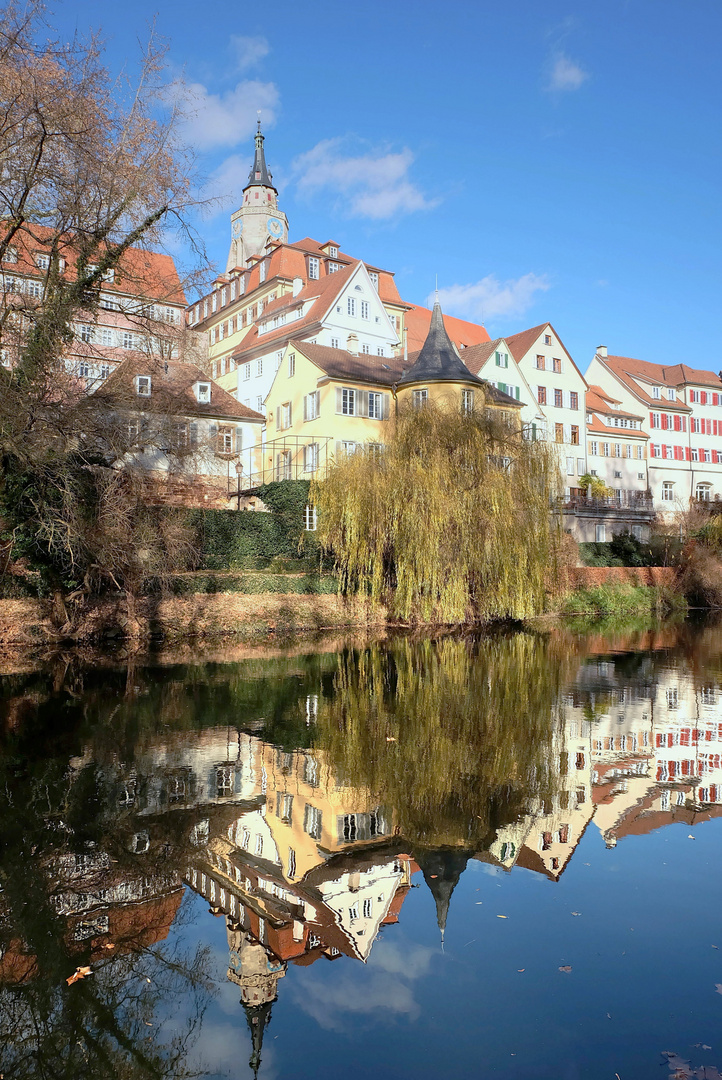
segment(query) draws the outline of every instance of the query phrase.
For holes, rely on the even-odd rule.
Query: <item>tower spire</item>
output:
[[[268,171],[265,159],[264,144],[265,139],[261,129],[261,120],[259,115],[257,122],[257,131],[255,137],[255,148],[254,161],[251,168],[247,184],[243,190],[246,191],[249,187],[256,186],[270,187],[278,194],[273,184],[272,174]]]

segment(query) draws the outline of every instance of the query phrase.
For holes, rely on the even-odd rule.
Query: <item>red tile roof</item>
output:
[[[624,357],[608,356],[600,359],[619,380],[637,397],[645,404],[654,409],[687,413],[692,411],[687,405],[676,399],[672,401],[653,398],[640,384],[635,376],[644,378],[653,382],[664,383],[663,373],[668,370],[659,365]],[[666,384],[676,388],[678,383],[670,382]],[[722,390],[722,384],[717,378],[717,384]]]
[[[486,362],[504,339],[498,338],[486,342],[468,347],[462,350],[460,354],[465,364],[473,374],[478,375]]]
[[[596,411],[604,414],[620,416],[642,420],[645,418],[642,414],[636,414],[623,411],[614,407],[614,405],[619,403],[618,400],[611,397],[599,386],[590,384],[589,389],[585,395],[585,399],[587,411]]]
[[[127,250],[121,258],[112,281],[102,281],[102,292],[117,293],[147,298],[172,304],[186,305],[186,300],[173,259],[170,255],[133,247]],[[54,229],[35,223],[26,223],[14,236],[10,246],[15,248],[18,257],[16,263],[2,262],[2,271],[7,274],[16,273],[40,278],[44,272],[39,269],[34,260],[35,255],[50,253],[52,241],[58,237]],[[58,244],[59,255],[67,261],[64,276],[69,280],[75,280],[76,255],[73,234],[67,234]]]
[[[453,343],[460,349],[479,344],[489,341],[489,335],[483,326],[462,320],[445,314],[443,317],[446,330]],[[431,322],[431,310],[418,305],[410,305],[406,313],[407,347],[409,351],[420,351],[427,337]]]
[[[587,428],[588,432],[593,433],[603,434],[608,437],[615,437],[619,439],[634,438],[640,438],[647,439],[650,437],[641,429],[622,429],[605,424],[598,415],[593,414],[591,421],[587,423]],[[631,416],[634,414],[615,413],[615,415],[622,416]]]
[[[672,387],[677,387],[687,384],[710,386],[722,390],[722,381],[719,376],[710,371],[701,369],[694,369],[684,364],[667,366],[624,356],[609,356],[603,359],[614,369],[621,369],[627,374]]]
[[[404,364],[402,357],[389,358],[365,354],[352,354],[345,350],[327,347],[300,340],[293,340],[291,344],[331,378],[352,380],[388,386],[392,386],[410,366],[408,362]]]
[[[144,357],[127,359],[113,371],[107,380],[96,392],[95,396],[102,400],[116,401],[126,406],[131,402],[145,410],[166,412],[170,415],[197,416],[226,419],[234,421],[265,421],[264,415],[240,403],[195,365],[171,361],[167,364]],[[135,387],[136,375],[151,375],[151,397],[138,397]],[[211,400],[207,403],[199,403],[192,387],[198,381],[211,383]]]

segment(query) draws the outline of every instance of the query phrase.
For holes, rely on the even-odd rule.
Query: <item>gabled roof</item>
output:
[[[462,357],[465,364],[469,369],[473,373],[478,375],[482,367],[504,339],[499,338],[489,341],[483,343],[471,346],[463,350]]]
[[[336,379],[366,382],[390,387],[399,381],[405,370],[402,357],[382,357],[369,354],[353,354],[347,351],[302,341],[292,340],[289,344],[305,356],[331,378]]]
[[[504,339],[508,345],[517,363],[526,355],[544,331],[548,329],[553,333],[562,349],[584,384],[587,385],[585,379],[573,358],[562,342],[561,338],[554,328],[551,323],[547,322],[512,335],[507,335]]]
[[[610,355],[599,358],[606,362],[615,370],[619,369],[632,376],[676,388],[686,384],[699,384],[705,386],[712,386],[716,389],[722,391],[722,381],[719,376],[709,370],[694,369],[684,364],[667,366],[623,356]]]
[[[170,361],[166,363],[144,357],[137,359],[128,359],[119,366],[96,392],[95,398],[126,407],[132,405],[145,411],[165,412],[172,416],[194,416],[225,419],[233,421],[265,421],[265,416],[240,403],[195,365]],[[137,395],[134,378],[138,376],[151,376],[151,395],[147,397]],[[211,384],[210,402],[204,403],[198,401],[192,387],[199,381]]]
[[[613,398],[609,395],[600,387],[596,385],[590,384],[585,396],[585,400],[587,411],[593,411],[604,414],[630,418],[638,420],[644,420],[643,414],[636,414],[617,409],[615,406],[620,403],[617,399]]]
[[[652,397],[637,380],[637,377],[654,382],[663,383],[662,373],[665,369],[661,365],[649,364],[643,361],[637,361],[630,358],[611,356],[598,358],[619,380],[630,391],[646,405],[652,409],[688,413],[692,411],[690,407],[675,398],[675,400],[660,399]],[[660,374],[655,374],[649,369],[657,369]],[[671,387],[676,388],[676,383],[670,383]],[[722,384],[717,381],[722,390]]]
[[[630,438],[630,439],[637,438],[649,439],[648,434],[641,429],[620,429],[604,422],[596,413],[593,413],[591,421],[587,423],[587,432],[618,438],[618,440]],[[624,416],[632,416],[632,414],[616,413],[613,415]]]
[[[458,348],[466,348],[489,341],[489,336],[484,327],[449,315],[444,315],[443,319],[445,328],[450,338]],[[432,314],[431,310],[419,305],[410,305],[406,313],[405,320],[407,332],[407,350],[412,351],[421,349],[430,329]]]
[[[440,305],[437,300],[434,306],[428,335],[414,363],[399,381],[399,385],[408,385],[421,382],[466,382],[474,384],[482,384],[482,380],[472,373],[460,358],[446,330]]]
[[[97,287],[103,292],[129,295],[174,304],[186,305],[186,300],[172,256],[132,246],[126,250],[121,257],[112,280],[99,282]],[[19,274],[40,278],[46,273],[35,264],[35,254],[50,254],[53,242],[57,242],[58,254],[67,262],[62,278],[72,281],[76,280],[77,247],[73,233],[67,233],[59,238],[55,230],[47,226],[27,221],[15,234],[9,246],[17,251],[17,262],[12,263],[5,260],[0,264],[0,270],[7,275]]]

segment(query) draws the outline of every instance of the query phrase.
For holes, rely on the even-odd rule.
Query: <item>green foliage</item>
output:
[[[612,541],[604,543],[591,542],[579,543],[579,552],[583,565],[595,567],[620,566],[669,566],[678,564],[681,551],[681,542],[676,538],[653,532],[648,541],[637,540],[630,532],[626,531],[616,535]]]
[[[338,592],[338,582],[335,576],[315,572],[291,575],[280,573],[257,572],[235,573],[215,573],[211,571],[180,575],[165,581],[151,582],[148,589],[148,593],[159,593],[167,589],[174,595],[233,593],[247,595],[258,595],[268,593],[302,595],[330,595]]]
[[[603,481],[600,477],[587,473],[579,478],[579,486],[587,489],[591,488],[591,494],[593,498],[605,498],[612,495],[612,491]]]
[[[621,584],[617,585],[602,585],[584,589],[577,589],[567,595],[562,606],[562,612],[568,614],[587,614],[597,619],[609,619],[627,617],[661,618],[673,612],[686,609],[686,605],[682,596],[666,588]]]
[[[360,452],[334,464],[324,480],[312,484],[311,497],[318,507],[319,539],[336,558],[343,593],[363,592],[377,602],[388,602],[392,614],[403,619],[448,623],[506,618],[525,618],[542,610],[559,562],[560,524],[550,511],[550,496],[559,485],[558,467],[553,446],[526,441],[498,415],[481,411],[468,417],[430,405],[422,410],[402,411],[384,453]]]
[[[189,512],[188,521],[196,529],[203,568],[211,570],[254,568],[262,569],[271,560],[281,558],[285,560],[281,567],[290,567],[293,561],[303,560],[307,569],[317,562],[319,547],[316,534],[304,531],[304,510],[309,500],[309,481],[282,481],[263,486],[256,493],[268,508],[268,512],[202,510]]]

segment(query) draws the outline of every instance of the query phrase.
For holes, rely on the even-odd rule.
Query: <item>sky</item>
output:
[[[550,320],[583,372],[599,343],[614,354],[720,370],[719,325],[722,155],[720,141],[722,4],[717,0],[607,0],[604,4],[550,0],[474,0],[453,4],[419,0],[367,0],[354,6],[333,0],[279,1],[269,4],[156,0],[156,29],[168,42],[168,79],[185,78],[188,113],[184,135],[195,149],[208,193],[220,198],[198,224],[214,262],[225,270],[231,212],[238,207],[252,158],[257,110],[261,110],[268,161],[290,224],[290,239],[336,240],[344,252],[394,272],[404,300],[427,303],[437,282],[444,311],[485,325],[493,338]],[[54,5],[51,18],[62,34],[100,29],[106,43],[106,61],[113,72],[133,63],[155,10],[142,0],[99,6],[96,0],[66,0]]]

